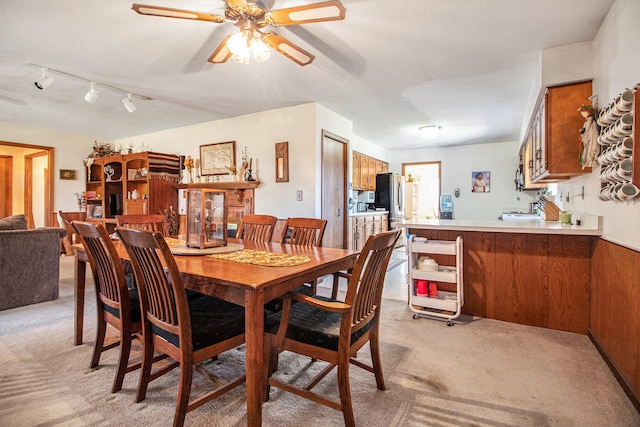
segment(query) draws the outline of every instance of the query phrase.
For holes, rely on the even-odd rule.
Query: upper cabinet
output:
[[[354,190],[374,191],[375,189],[376,174],[388,172],[388,163],[382,161],[357,152],[353,151],[352,156],[352,182]]]
[[[592,94],[592,85],[590,81],[563,85],[546,88],[539,100],[528,128],[521,151],[523,162],[524,182],[524,188],[535,188],[535,184],[543,184],[565,180],[582,174],[591,173],[591,168],[582,168],[580,161],[581,149],[579,132],[582,127],[584,120],[578,112],[578,108],[582,105],[591,103],[589,98]]]

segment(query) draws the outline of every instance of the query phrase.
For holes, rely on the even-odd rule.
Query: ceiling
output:
[[[0,51],[0,121],[109,139],[118,139],[183,126],[316,101],[354,123],[354,134],[389,150],[518,140],[534,79],[541,50],[593,40],[614,0],[342,0],[347,10],[345,20],[277,28],[277,32],[316,56],[315,62],[303,68],[274,51],[269,61],[244,65],[231,60],[224,64],[212,64],[206,61],[225,36],[237,29],[230,23],[219,24],[138,15],[131,8],[132,0],[2,0]],[[26,64],[38,64],[152,98],[149,102],[133,98],[138,110],[129,114],[120,101],[124,94],[103,89],[94,105],[82,100],[89,86],[81,81],[54,75],[55,82],[45,90],[37,90],[33,83],[42,71]],[[145,4],[223,14],[223,0],[137,0]],[[440,136],[431,142],[418,137],[419,125],[442,125]],[[312,3],[320,0],[264,0],[273,9]]]

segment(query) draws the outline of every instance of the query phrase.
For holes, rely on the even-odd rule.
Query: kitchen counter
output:
[[[375,215],[380,215],[389,214],[389,211],[383,210],[382,211],[376,210],[368,210],[370,211],[358,212],[350,212],[349,216],[352,217],[362,216]]]
[[[581,214],[581,226],[534,220],[493,221],[457,220],[408,220],[393,222],[393,226],[404,228],[407,233],[433,240],[454,241],[459,235],[463,240],[463,252],[464,314],[553,329],[586,334],[589,326],[589,291],[591,283],[591,263],[592,249],[602,232],[601,217]]]
[[[602,218],[594,215],[582,215],[581,220],[582,224],[580,226],[573,224],[562,224],[557,221],[529,220],[516,220],[512,221],[506,220],[483,221],[473,220],[405,220],[393,222],[391,225],[399,228],[433,230],[464,231],[493,232],[503,233],[546,234],[595,236],[602,236]]]

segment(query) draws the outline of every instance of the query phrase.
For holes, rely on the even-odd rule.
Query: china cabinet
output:
[[[158,213],[165,214],[172,209],[177,209],[177,190],[180,174],[180,156],[148,152],[101,157],[87,160],[85,192],[87,205],[87,217],[90,221],[102,223],[108,231],[112,232],[116,225],[115,215]]]

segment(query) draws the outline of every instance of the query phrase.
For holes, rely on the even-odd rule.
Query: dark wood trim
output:
[[[0,218],[11,216],[13,212],[13,187],[12,189],[13,181],[13,156],[4,155],[0,155],[0,178],[2,178],[2,188],[0,188],[0,195],[1,193],[0,201],[3,207],[0,211]]]
[[[638,412],[640,413],[640,395],[636,393],[632,385],[629,383],[616,364],[598,340],[592,333],[591,329],[589,329],[588,336],[598,351],[601,356],[612,372],[614,376]]]

